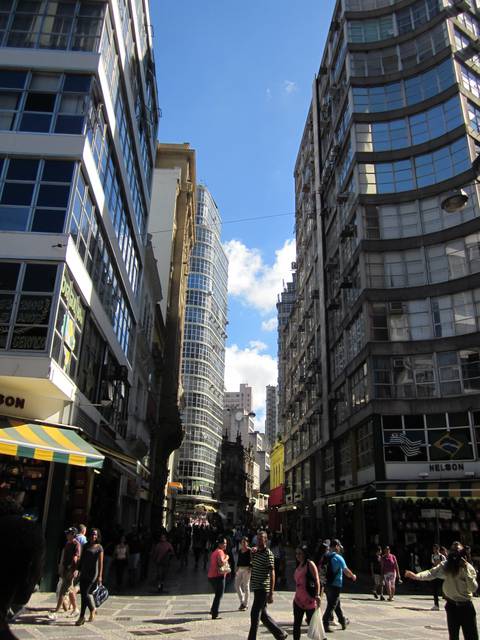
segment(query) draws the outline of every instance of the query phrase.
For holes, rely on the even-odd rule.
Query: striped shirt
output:
[[[258,550],[254,553],[252,553],[252,564],[250,586],[251,590],[270,590],[270,573],[273,568],[274,570],[274,556],[270,549],[266,548],[263,550]]]

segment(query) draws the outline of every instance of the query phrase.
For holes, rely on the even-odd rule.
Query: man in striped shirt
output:
[[[263,623],[274,637],[278,640],[282,640],[288,636],[282,629],[269,615],[267,611],[267,604],[273,603],[273,596],[275,584],[274,557],[273,553],[267,548],[267,536],[266,532],[262,531],[257,534],[257,549],[252,555],[251,575],[250,588],[254,595],[254,601],[251,610],[251,623],[248,640],[256,640],[259,620]]]

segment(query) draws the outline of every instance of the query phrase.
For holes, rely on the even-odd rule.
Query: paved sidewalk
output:
[[[169,636],[182,640],[245,639],[248,633],[249,621],[248,612],[237,612],[238,602],[235,593],[227,593],[222,600],[219,620],[212,621],[208,613],[212,598],[211,593],[203,593],[171,595],[131,595],[113,596],[102,606],[94,623],[76,628],[72,619],[61,616],[56,623],[49,623],[47,616],[47,607],[52,606],[55,599],[53,594],[36,594],[30,603],[31,609],[26,611],[13,626],[13,631],[21,640],[71,638],[83,640],[106,639],[133,639],[141,637],[159,638]],[[344,611],[351,620],[351,625],[344,631],[337,627],[331,638],[342,640],[446,640],[448,636],[446,626],[445,613],[429,611],[433,600],[428,596],[400,596],[393,602],[378,602],[368,595],[347,594],[343,598]],[[292,634],[292,616],[291,607],[293,592],[278,592],[270,609],[272,615],[288,633]],[[262,626],[258,635],[258,639],[271,637]]]

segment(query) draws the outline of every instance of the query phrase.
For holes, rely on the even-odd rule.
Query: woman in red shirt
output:
[[[214,592],[214,599],[210,611],[212,619],[216,619],[218,616],[220,601],[224,593],[225,577],[230,572],[228,560],[229,556],[225,553],[226,545],[226,540],[222,535],[217,542],[217,548],[211,553],[210,562],[208,573],[208,578]]]
[[[294,576],[296,587],[293,605],[294,619],[293,636],[294,640],[300,640],[301,630],[301,626],[304,615],[306,615],[307,624],[309,623],[316,608],[320,606],[320,581],[318,571],[314,562],[310,560],[309,551],[307,546],[304,545],[296,549],[296,559],[297,565]],[[312,595],[307,589],[307,574],[309,573],[315,584],[315,593]]]

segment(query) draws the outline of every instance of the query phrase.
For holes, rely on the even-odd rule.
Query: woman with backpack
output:
[[[296,549],[296,558],[297,566],[294,574],[294,578],[296,587],[293,605],[294,622],[293,629],[293,640],[300,640],[301,630],[301,625],[305,614],[307,623],[309,623],[315,611],[320,605],[320,580],[317,568],[315,564],[310,558],[308,546],[304,545]]]

